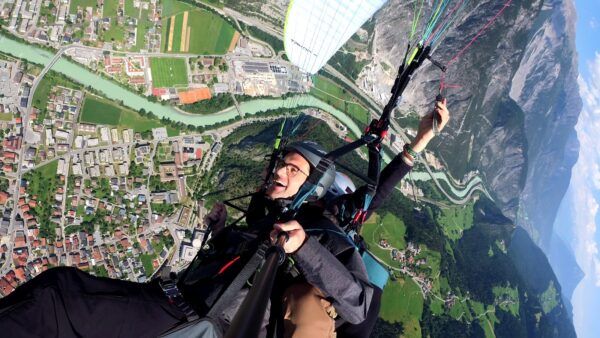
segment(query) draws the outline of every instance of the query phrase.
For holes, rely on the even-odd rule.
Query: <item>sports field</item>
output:
[[[211,55],[214,54],[224,54],[229,50],[236,31],[231,25],[218,15],[202,9],[199,9],[177,1],[165,2],[165,8],[163,12],[162,49],[165,52],[176,53],[187,53]]]
[[[179,58],[150,58],[150,62],[153,86],[154,88],[175,87],[184,87],[188,85],[187,70],[185,59]]]
[[[96,96],[87,95],[84,103],[80,117],[80,122],[99,124],[104,124],[118,127],[124,129],[132,129],[136,132],[143,132],[155,128],[165,126],[159,120],[147,118],[140,115],[136,112],[126,108],[121,107],[110,101]],[[175,136],[179,134],[179,131],[167,125],[167,130],[168,136]]]

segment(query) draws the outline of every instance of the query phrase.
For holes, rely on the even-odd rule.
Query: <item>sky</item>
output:
[[[600,337],[600,323],[598,315],[600,311],[600,232],[598,228],[600,222],[600,148],[599,144],[600,128],[600,40],[598,36],[600,32],[600,0],[575,0],[578,18],[576,36],[580,75],[578,79],[583,106],[576,129],[580,145],[579,159],[573,168],[568,197],[564,200],[571,205],[566,207],[570,212],[570,232],[567,243],[571,245],[579,265],[586,275],[575,290],[571,301],[573,305],[574,324],[578,337],[583,338]]]

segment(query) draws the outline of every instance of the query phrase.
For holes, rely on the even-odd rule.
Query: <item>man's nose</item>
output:
[[[276,176],[278,176],[275,178],[282,177],[287,177],[287,170],[286,166],[283,166],[279,168],[275,171]]]

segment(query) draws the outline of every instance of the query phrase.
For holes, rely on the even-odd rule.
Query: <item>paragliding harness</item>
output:
[[[287,259],[281,245],[285,242],[285,236],[280,236],[277,244],[271,245],[262,239],[265,234],[245,234],[235,225],[246,216],[247,210],[233,203],[234,201],[254,195],[254,193],[225,200],[224,204],[242,212],[242,216],[237,219],[209,241],[211,229],[207,229],[200,251],[190,266],[182,275],[180,279],[205,280],[212,282],[234,278],[226,289],[216,293],[221,295],[216,299],[207,299],[206,304],[208,308],[207,320],[218,327],[217,318],[225,307],[254,275],[253,285],[236,314],[225,337],[249,337],[258,335],[276,273],[280,265]],[[360,139],[344,145],[324,155],[310,173],[293,200],[284,205],[278,217],[263,220],[270,230],[274,222],[294,219],[301,206],[315,197],[326,172],[336,164],[367,182],[362,199],[362,207],[355,210],[350,219],[340,219],[340,225],[363,258],[371,283],[382,289],[389,277],[388,272],[367,249],[365,244],[359,234],[361,225],[366,219],[371,202],[376,193],[381,167],[381,144],[388,132],[392,112],[415,71],[429,55],[430,48],[418,45],[413,51],[407,63],[408,49],[404,61],[400,67],[392,90],[392,94],[379,119],[374,119],[369,125]],[[340,157],[364,145],[368,146],[368,172],[365,176],[339,162]],[[283,159],[288,139],[284,134],[285,121],[277,136],[264,181],[266,186],[272,179],[278,162]],[[182,336],[196,331],[185,331],[193,329],[193,324],[179,328],[169,336]],[[194,271],[198,264],[204,265],[199,275]],[[233,236],[244,237],[233,242],[229,237]],[[210,333],[214,328],[210,328],[205,333]],[[295,123],[293,131],[299,126]],[[222,246],[220,250],[215,249]]]

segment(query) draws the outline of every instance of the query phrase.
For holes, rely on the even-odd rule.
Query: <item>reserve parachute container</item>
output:
[[[301,71],[311,74],[317,73],[341,46],[388,0],[291,0],[287,11],[284,28],[284,43],[286,54],[291,63],[299,67]]]

